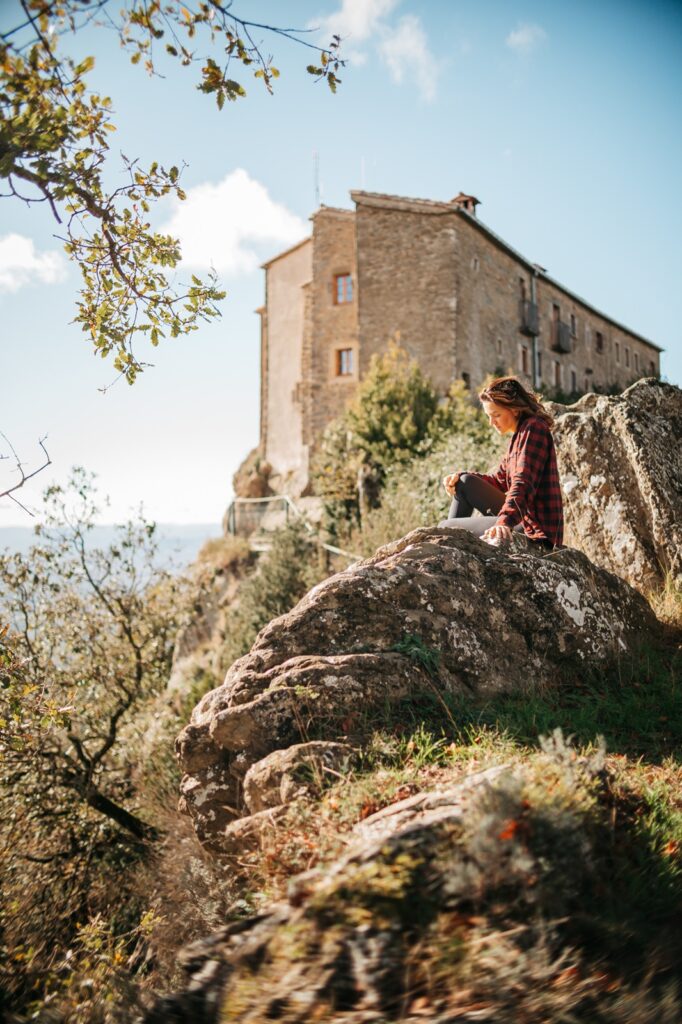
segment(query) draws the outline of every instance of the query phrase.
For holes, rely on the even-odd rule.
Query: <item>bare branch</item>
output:
[[[25,473],[23,466],[12,444],[5,434],[0,431],[0,436],[8,446],[16,463],[16,467],[19,471],[21,475],[20,481],[15,485],[0,493],[0,499],[4,497],[9,497],[30,515],[35,515],[13,496],[13,492],[23,487],[25,483],[52,464],[45,445],[46,436],[39,440],[38,443],[43,452],[45,459],[44,463],[36,469],[29,473]],[[8,456],[3,456],[3,458],[8,458]]]

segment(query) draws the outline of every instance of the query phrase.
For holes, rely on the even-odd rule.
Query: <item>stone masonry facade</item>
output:
[[[660,348],[599,311],[552,279],[543,268],[526,260],[477,218],[475,197],[461,194],[449,203],[353,191],[354,211],[322,206],[312,217],[312,236],[266,263],[266,299],[261,314],[261,454],[271,466],[276,489],[297,496],[306,492],[310,457],[326,425],[342,412],[370,365],[373,356],[384,352],[393,338],[417,361],[440,393],[445,394],[455,379],[464,379],[474,390],[489,373],[515,373],[530,385],[554,394],[623,388],[638,378],[660,374]]]

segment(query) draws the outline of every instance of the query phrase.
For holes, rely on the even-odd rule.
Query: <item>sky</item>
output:
[[[662,375],[682,386],[682,206],[679,183],[681,161],[682,7],[679,3],[578,0],[547,2],[436,0],[235,0],[233,11],[265,24],[314,30],[304,37],[322,46],[338,31],[348,61],[336,96],[304,70],[315,54],[293,42],[259,33],[280,72],[272,97],[247,72],[239,74],[248,96],[219,110],[214,99],[196,90],[197,70],[160,61],[161,77],[151,78],[122,52],[113,32],[92,27],[67,44],[74,54],[96,56],[91,87],[112,97],[117,131],[112,140],[111,182],[119,180],[119,154],[181,167],[187,201],[166,200],[153,212],[153,226],[179,236],[184,256],[179,281],[214,266],[227,293],[220,317],[187,337],[162,341],[135,386],[118,381],[112,366],[93,355],[87,338],[73,322],[80,275],[61,250],[58,227],[45,207],[0,198],[0,428],[30,472],[41,464],[40,438],[45,437],[52,464],[16,495],[39,515],[41,491],[52,482],[64,483],[75,464],[92,470],[109,502],[101,521],[120,521],[141,504],[149,517],[165,523],[219,523],[232,494],[232,474],[259,437],[259,323],[254,311],[263,301],[263,261],[306,236],[316,203],[316,153],[321,203],[351,208],[351,188],[446,201],[462,191],[479,197],[478,217],[527,258],[546,267],[550,275],[603,311],[663,347]],[[6,498],[0,502],[0,525],[31,525],[28,515]],[[19,5],[15,0],[0,0],[0,27],[17,23]],[[17,478],[11,458],[0,462],[0,491]]]

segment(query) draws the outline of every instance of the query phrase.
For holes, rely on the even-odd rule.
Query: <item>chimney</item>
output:
[[[472,195],[468,195],[461,192],[450,202],[473,216],[476,216],[476,206],[480,204],[480,201]]]

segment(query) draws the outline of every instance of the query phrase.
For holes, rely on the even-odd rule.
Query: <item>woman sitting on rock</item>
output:
[[[551,432],[553,419],[534,392],[528,391],[516,377],[500,377],[492,381],[478,396],[491,425],[500,434],[512,434],[507,450],[497,470],[491,474],[462,471],[446,476],[443,481],[446,490],[453,498],[448,518],[438,525],[463,528],[491,543],[498,544],[511,538],[511,531],[522,532],[530,543],[546,550],[561,546],[563,538],[563,511],[555,449]],[[474,507],[482,513],[481,517],[471,518]]]

